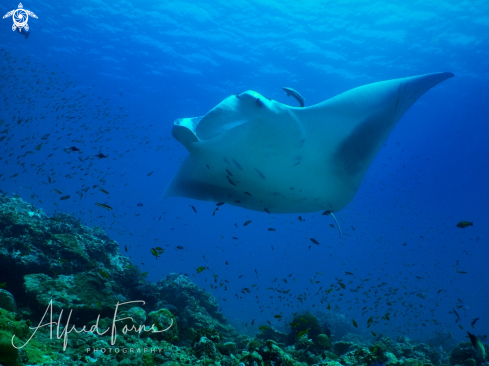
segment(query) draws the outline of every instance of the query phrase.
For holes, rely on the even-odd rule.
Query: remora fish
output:
[[[300,106],[300,107],[304,107],[304,100],[305,100],[300,94],[300,93],[293,89],[288,87],[284,87],[282,88],[287,94],[287,96],[292,96],[299,102]]]

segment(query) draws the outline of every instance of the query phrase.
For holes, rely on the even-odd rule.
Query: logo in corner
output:
[[[30,29],[27,23],[28,21],[29,16],[31,16],[37,19],[39,17],[32,12],[28,10],[23,9],[23,5],[19,2],[18,8],[11,11],[4,15],[3,18],[4,19],[8,17],[12,16],[13,22],[12,29],[14,32],[17,28],[19,32],[24,28],[26,32]]]

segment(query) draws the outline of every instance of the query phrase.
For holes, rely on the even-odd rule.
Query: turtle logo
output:
[[[28,10],[23,9],[23,5],[19,2],[18,8],[11,11],[4,15],[3,18],[4,19],[8,17],[12,16],[13,22],[12,29],[14,32],[17,28],[20,33],[23,28],[24,28],[26,32],[30,29],[27,23],[28,21],[29,16],[31,16],[37,19],[39,17],[32,12]]]

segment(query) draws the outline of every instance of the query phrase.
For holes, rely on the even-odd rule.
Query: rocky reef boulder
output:
[[[116,302],[124,302],[125,298],[122,295],[113,293],[113,287],[111,281],[107,281],[101,276],[94,272],[89,272],[72,275],[60,275],[55,278],[42,274],[32,274],[24,276],[25,281],[24,285],[27,296],[30,300],[30,308],[37,317],[42,316],[50,304],[53,308],[53,312],[59,313],[61,309],[69,310],[73,310],[72,321],[84,322],[96,318],[99,314],[103,317],[113,317]]]
[[[318,335],[322,333],[321,329],[322,330],[318,320],[313,314],[307,313],[299,314],[295,316],[291,324],[291,331],[287,339],[286,343],[290,345],[296,343],[299,334],[302,334],[303,332],[307,332],[308,338],[315,342]]]
[[[156,285],[159,291],[160,297],[170,303],[178,309],[179,313],[178,317],[181,322],[184,318],[187,326],[191,328],[209,328],[218,330],[226,338],[232,338],[238,335],[236,330],[230,325],[222,314],[218,310],[218,305],[217,301],[213,295],[195,285],[186,275],[180,274],[169,274],[163,279],[159,281]]]
[[[10,312],[16,312],[17,310],[15,300],[12,294],[6,290],[2,289],[0,289],[0,308],[2,308]]]

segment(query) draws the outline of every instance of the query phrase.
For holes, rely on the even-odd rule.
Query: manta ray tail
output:
[[[342,234],[341,229],[337,220],[333,213],[331,211],[331,216],[332,216],[335,222],[339,232],[340,237],[342,237]]]

